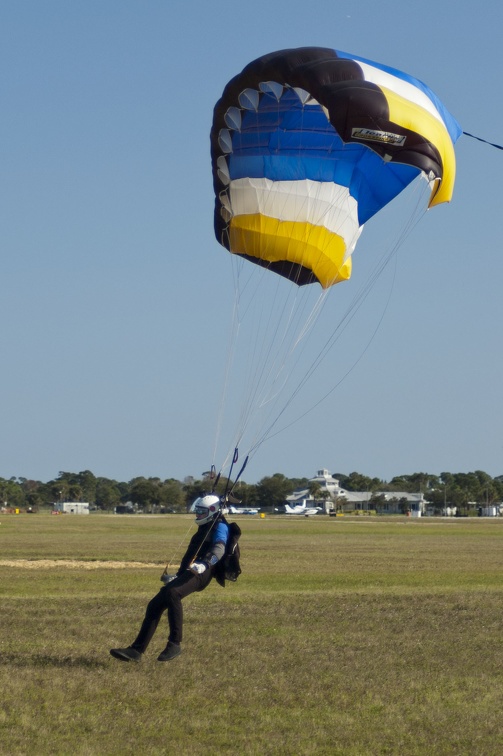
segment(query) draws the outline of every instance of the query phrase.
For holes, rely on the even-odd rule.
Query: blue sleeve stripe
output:
[[[226,544],[228,539],[228,535],[229,529],[227,523],[219,522],[213,533],[212,544],[214,544],[217,542],[222,542]]]

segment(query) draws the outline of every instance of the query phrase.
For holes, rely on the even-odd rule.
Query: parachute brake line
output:
[[[189,526],[182,539],[176,548],[171,558],[167,563],[163,572],[162,575],[165,575],[169,573],[169,570],[174,561],[177,554],[180,550],[185,541],[192,526],[192,522]]]
[[[487,144],[493,147],[498,149],[503,150],[503,146],[495,143],[493,143],[480,137],[474,135],[465,131],[461,132],[465,135]]]

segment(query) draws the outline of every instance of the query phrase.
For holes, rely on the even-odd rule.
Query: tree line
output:
[[[57,503],[67,501],[85,501],[102,511],[114,511],[117,506],[131,504],[145,512],[185,512],[193,500],[213,488],[213,482],[207,473],[198,480],[189,477],[184,480],[137,477],[126,483],[94,475],[91,471],[86,470],[78,473],[60,472],[56,478],[45,483],[22,477],[0,478],[0,505],[9,508],[24,508],[35,511],[45,508],[53,508]],[[493,478],[482,470],[468,473],[442,473],[438,476],[425,473],[395,476],[390,482],[353,472],[349,474],[337,473],[332,474],[346,491],[370,491],[377,502],[382,492],[398,492],[423,493],[426,500],[435,508],[455,507],[465,511],[503,501],[503,475]],[[262,478],[257,484],[239,482],[233,492],[243,507],[259,507],[267,512],[280,505],[297,489],[308,488],[315,497],[321,494],[320,486],[306,478],[289,478],[280,473]],[[215,491],[221,496],[226,492],[227,480],[221,476]]]

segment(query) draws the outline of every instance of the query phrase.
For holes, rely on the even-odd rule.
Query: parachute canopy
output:
[[[215,233],[218,241],[229,251],[272,270],[300,285],[319,282],[324,289],[351,276],[351,255],[365,222],[395,197],[418,175],[423,174],[431,184],[430,206],[451,200],[455,176],[454,143],[461,133],[461,127],[427,86],[401,71],[329,48],[306,47],[275,52],[256,59],[228,83],[215,107],[211,138],[212,165],[215,194]]]

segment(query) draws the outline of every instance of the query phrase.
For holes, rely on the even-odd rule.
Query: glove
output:
[[[176,579],[177,576],[175,575],[162,574],[160,578],[161,581],[166,585],[172,581]]]
[[[207,565],[201,562],[194,562],[189,568],[191,572],[192,572],[197,575],[197,574],[201,574],[205,572],[207,568]]]

